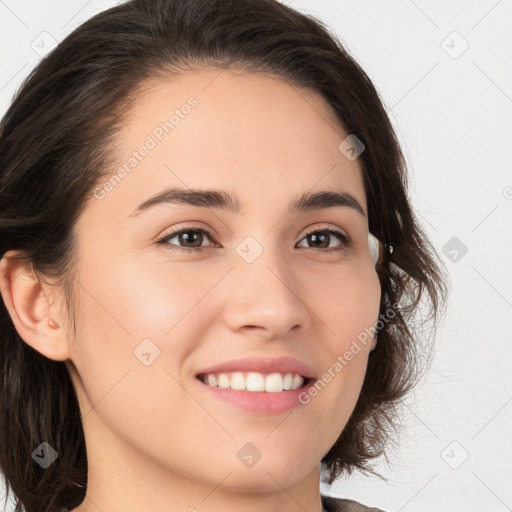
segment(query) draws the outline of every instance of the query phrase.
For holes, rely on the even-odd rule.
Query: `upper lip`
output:
[[[294,373],[306,378],[316,378],[314,369],[308,364],[298,359],[288,356],[275,358],[261,357],[249,357],[236,359],[225,361],[203,369],[196,374],[196,376],[203,374],[222,373],[226,373],[238,371],[246,372],[271,373]]]

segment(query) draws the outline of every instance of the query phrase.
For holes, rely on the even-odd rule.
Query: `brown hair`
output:
[[[55,278],[65,291],[69,318],[73,318],[73,271],[76,258],[73,228],[95,186],[111,173],[114,138],[120,126],[119,108],[136,97],[142,83],[151,77],[176,74],[202,66],[270,73],[321,95],[333,109],[347,133],[356,135],[367,147],[359,157],[363,169],[370,231],[381,240],[393,243],[393,252],[380,258],[377,270],[382,289],[381,314],[397,303],[396,315],[379,330],[377,347],[370,353],[366,375],[357,405],[338,440],[322,460],[329,473],[329,484],[340,474],[357,469],[374,473],[370,461],[383,453],[396,424],[398,404],[418,380],[432,347],[419,342],[417,313],[424,306],[435,327],[446,300],[444,266],[414,216],[408,196],[405,161],[386,111],[372,82],[333,33],[318,20],[272,0],[131,0],[98,14],[76,29],[42,60],[23,83],[0,124],[0,258],[9,250],[18,250],[40,275]],[[16,499],[16,511],[54,512],[78,506],[86,495],[87,463],[84,436],[76,394],[65,363],[46,358],[20,339],[3,301],[0,303],[0,468]],[[31,458],[31,453],[45,440],[58,452],[58,459],[44,470]]]

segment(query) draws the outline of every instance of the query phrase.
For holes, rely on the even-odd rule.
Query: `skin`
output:
[[[381,289],[367,244],[368,219],[347,206],[293,214],[286,206],[305,192],[332,190],[350,192],[367,211],[360,160],[349,161],[337,148],[347,136],[324,99],[315,92],[299,89],[278,78],[260,74],[204,69],[175,77],[154,79],[123,115],[124,126],[118,136],[118,163],[120,167],[159,124],[192,95],[199,103],[104,199],[90,199],[75,227],[79,251],[77,270],[76,340],[71,336],[59,289],[43,283],[7,253],[1,263],[1,291],[17,330],[26,342],[50,359],[67,362],[80,402],[88,452],[89,476],[87,497],[77,512],[187,511],[320,512],[319,463],[341,433],[355,405],[363,380],[371,344],[363,348],[310,403],[279,414],[255,414],[218,400],[200,386],[194,376],[201,368],[237,357],[290,355],[309,363],[320,377],[348,348],[357,335],[377,322]],[[170,185],[224,190],[238,195],[242,213],[178,204],[161,205],[129,218],[139,204]],[[203,237],[203,253],[188,253],[168,248],[181,246],[178,236],[160,246],[155,242],[175,227],[204,227],[213,233],[213,240]],[[345,252],[330,252],[307,241],[306,228],[341,229],[352,240]],[[264,250],[250,265],[234,250],[246,236],[252,236]],[[146,337],[157,346],[161,354],[147,367],[132,353]],[[236,456],[246,442],[253,442],[263,457],[249,469]],[[330,248],[343,242],[331,236]]]

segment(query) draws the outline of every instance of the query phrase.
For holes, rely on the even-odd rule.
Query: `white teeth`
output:
[[[209,374],[203,377],[203,382],[212,387],[218,387],[224,389],[245,390],[253,392],[281,392],[287,390],[293,390],[302,387],[304,383],[304,378],[297,374],[288,373],[284,374],[279,373],[263,374],[256,372],[233,372],[229,373]]]
[[[289,390],[292,388],[293,376],[291,373],[287,373],[284,378],[283,381],[283,386],[284,390]]]
[[[245,388],[245,378],[242,372],[234,372],[231,376],[231,388],[237,390],[244,390]]]
[[[247,377],[246,382],[244,387],[247,391],[260,392],[265,391],[265,378],[262,374],[254,372],[250,372]]]
[[[293,377],[292,384],[292,389],[296,389],[302,386],[303,385],[303,381],[302,377],[298,375],[294,375]]]
[[[230,386],[230,382],[229,378],[227,374],[219,374],[218,377],[218,387],[223,388],[229,388]]]
[[[274,373],[268,375],[265,380],[265,391],[270,392],[279,392],[284,389],[283,384],[283,378],[280,373]]]

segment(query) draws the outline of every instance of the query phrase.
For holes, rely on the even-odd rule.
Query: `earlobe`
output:
[[[21,260],[19,251],[8,251],[0,261],[0,292],[11,319],[19,335],[26,343],[46,357],[55,360],[64,360],[69,358],[68,347],[64,331],[52,315],[53,311],[52,305],[48,297],[49,293],[49,285],[42,284],[33,271],[32,265]]]

